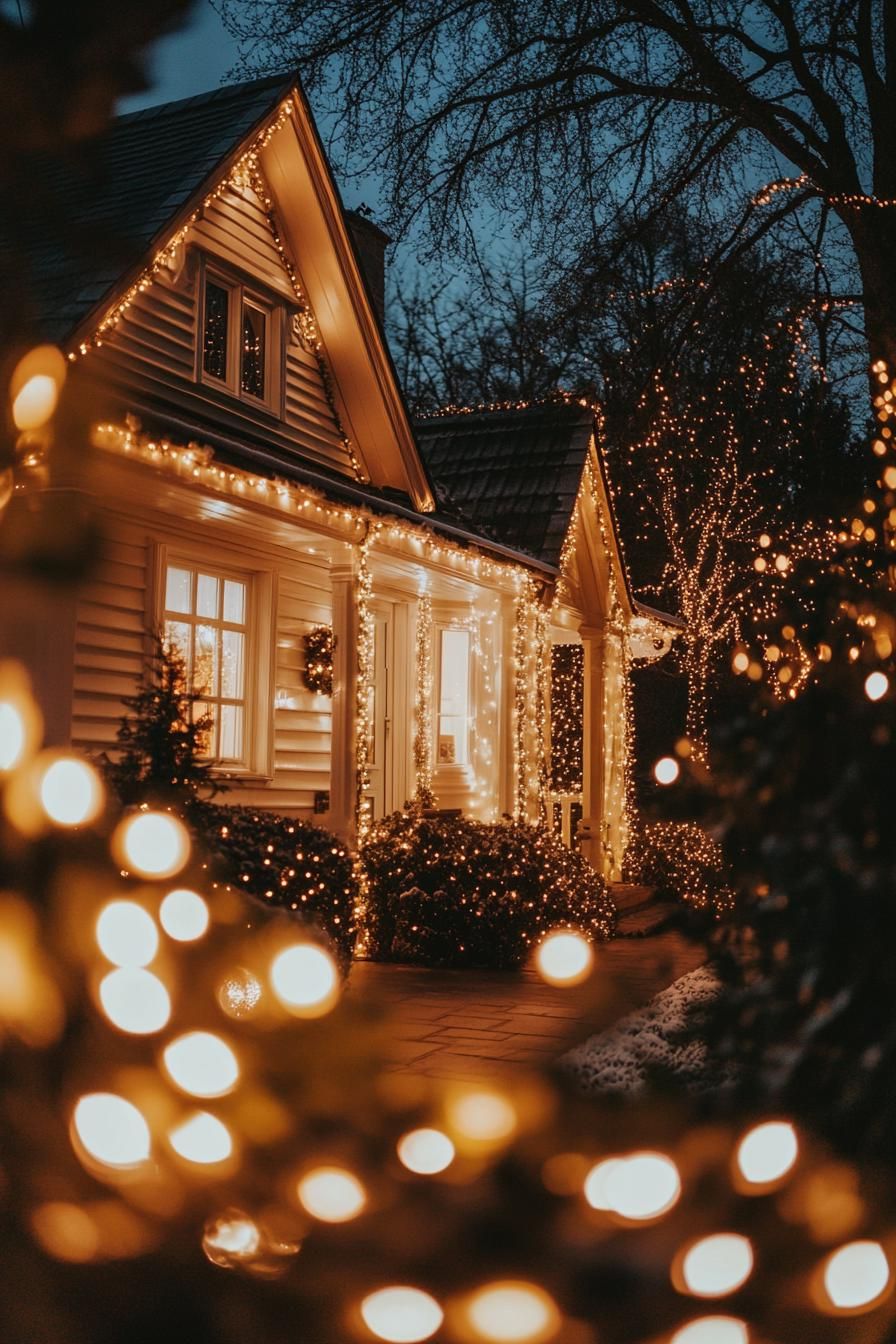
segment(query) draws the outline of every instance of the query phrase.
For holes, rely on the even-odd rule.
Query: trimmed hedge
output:
[[[197,802],[189,808],[189,819],[206,848],[218,877],[266,906],[286,910],[319,927],[331,939],[344,964],[351,958],[356,936],[357,881],[352,855],[335,835],[308,822],[253,808]]]
[[[604,881],[579,854],[566,848],[551,831],[508,821],[490,824],[453,816],[426,816],[414,806],[383,819],[373,827],[361,856],[368,888],[363,930],[367,952],[374,960],[407,962],[432,966],[515,968],[524,963],[543,935],[556,926],[573,926],[593,940],[609,938],[615,925],[615,910]]]
[[[623,879],[653,887],[659,896],[681,902],[695,909],[709,912],[718,917],[734,907],[734,893],[726,878],[721,848],[711,836],[694,822],[659,821],[645,824],[629,842],[623,866]]]

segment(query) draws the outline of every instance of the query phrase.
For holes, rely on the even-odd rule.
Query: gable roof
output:
[[[545,403],[518,409],[500,409],[438,417],[415,425],[418,443],[445,512],[457,511],[483,533],[546,564],[557,567],[572,518],[594,430],[594,411],[575,403]]]
[[[279,74],[117,117],[100,138],[60,159],[45,157],[35,165],[35,181],[41,185],[34,202],[40,218],[39,230],[26,218],[21,220],[21,236],[14,240],[17,252],[30,267],[35,323],[46,339],[63,343],[104,299],[112,299],[122,279],[141,262],[172,220],[266,118],[280,98],[293,87],[293,79]],[[64,211],[47,223],[43,197],[65,202]]]
[[[34,160],[34,212],[3,221],[3,240],[28,270],[35,330],[45,338],[70,348],[91,340],[103,318],[184,223],[188,223],[241,157],[253,148],[274,201],[286,249],[298,265],[305,295],[313,312],[330,374],[336,413],[375,486],[404,493],[424,513],[433,509],[433,493],[414,440],[391,360],[339,196],[309,108],[294,75],[276,75],[121,116],[100,137],[63,157]]]

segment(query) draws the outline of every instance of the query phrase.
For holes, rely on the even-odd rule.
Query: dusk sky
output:
[[[201,93],[219,85],[238,57],[237,45],[224,29],[219,17],[208,0],[195,0],[191,19],[187,24],[156,44],[149,72],[152,86],[145,92],[123,101],[120,108],[124,112]]]

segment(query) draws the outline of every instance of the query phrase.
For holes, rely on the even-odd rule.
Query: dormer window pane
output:
[[[242,312],[241,387],[243,392],[263,400],[265,393],[265,354],[267,314],[263,310],[244,300]]]
[[[212,377],[226,382],[227,376],[227,340],[228,326],[229,290],[207,279],[205,289],[205,304],[203,342],[203,370]]]

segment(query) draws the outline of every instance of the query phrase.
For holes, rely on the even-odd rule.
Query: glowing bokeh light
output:
[[[164,1065],[172,1081],[182,1090],[190,1095],[201,1097],[219,1097],[233,1090],[239,1078],[239,1067],[235,1054],[226,1042],[211,1032],[193,1031],[178,1037],[166,1046],[163,1055]]]
[[[233,1139],[228,1128],[221,1120],[209,1113],[200,1111],[193,1114],[170,1131],[168,1135],[168,1140],[173,1150],[186,1161],[199,1165],[211,1165],[226,1161],[234,1151]]]
[[[475,1143],[494,1143],[510,1138],[517,1128],[517,1113],[509,1098],[500,1093],[483,1089],[478,1089],[463,1093],[452,1099],[448,1109],[450,1122],[459,1135]]]
[[[626,1220],[643,1221],[661,1216],[677,1202],[681,1192],[681,1183],[676,1164],[667,1156],[659,1153],[642,1152],[620,1159],[605,1176],[604,1191],[610,1210]]]
[[[49,1202],[38,1207],[31,1216],[31,1224],[34,1234],[44,1249],[56,1258],[73,1263],[86,1263],[93,1259],[99,1248],[99,1235],[95,1221],[82,1206],[65,1202]]]
[[[238,966],[228,974],[219,987],[217,997],[221,1008],[230,1016],[236,1019],[247,1017],[254,1011],[261,999],[262,987],[257,978],[248,970]]]
[[[151,1145],[150,1131],[145,1119],[138,1108],[124,1098],[112,1093],[93,1093],[84,1096],[76,1104],[73,1115],[73,1126],[78,1139],[88,1154],[99,1163],[112,1168],[123,1169],[139,1165],[149,1157]]]
[[[889,689],[889,679],[884,673],[877,671],[870,674],[866,679],[864,685],[865,694],[870,701],[878,701],[886,695]]]
[[[454,1145],[448,1135],[441,1131],[433,1128],[421,1128],[409,1132],[400,1139],[397,1145],[397,1152],[400,1160],[407,1169],[417,1174],[426,1175],[434,1175],[447,1169],[453,1161],[456,1154]]]
[[[168,893],[162,901],[159,910],[159,920],[166,934],[174,940],[180,942],[190,942],[201,938],[209,927],[210,915],[207,903],[197,892],[184,888],[179,888]]]
[[[444,1316],[442,1309],[433,1297],[419,1289],[406,1286],[390,1286],[370,1294],[361,1303],[360,1312],[365,1325],[374,1336],[391,1344],[418,1344],[432,1337],[441,1326]]]
[[[623,1159],[615,1158],[609,1158],[597,1163],[587,1174],[584,1184],[584,1193],[587,1203],[596,1210],[607,1211],[612,1207],[608,1197],[606,1185],[609,1175]]]
[[[6,772],[16,767],[21,761],[25,753],[27,738],[27,733],[25,720],[18,706],[10,701],[2,700],[0,704],[0,771]]]
[[[873,1241],[864,1240],[849,1243],[833,1253],[825,1264],[823,1279],[825,1291],[833,1306],[842,1310],[855,1310],[875,1304],[888,1287],[890,1280],[890,1267],[882,1245]]]
[[[179,819],[168,813],[148,811],[137,813],[125,819],[118,827],[115,838],[116,848],[128,870],[146,878],[161,879],[172,877],[184,867],[190,856],[190,842],[187,830]]]
[[[766,1121],[749,1130],[739,1144],[736,1155],[737,1167],[744,1180],[753,1185],[767,1185],[782,1179],[793,1167],[797,1159],[799,1150],[798,1140],[793,1125],[785,1121]]]
[[[261,1231],[253,1219],[235,1208],[206,1223],[202,1243],[206,1256],[214,1263],[227,1266],[233,1261],[248,1260],[257,1254],[261,1246]]]
[[[136,902],[125,900],[116,900],[107,904],[99,914],[96,925],[96,940],[101,952],[111,962],[119,967],[136,968],[148,965],[156,955],[159,945],[159,934],[155,922],[146,910]]]
[[[750,1336],[746,1324],[739,1319],[727,1316],[710,1316],[694,1320],[677,1331],[672,1338],[671,1344],[749,1344]]]
[[[41,803],[48,818],[59,826],[78,826],[91,821],[98,815],[103,803],[103,788],[98,774],[87,762],[74,758],[65,757],[52,762],[43,773],[39,786]]]
[[[342,1223],[357,1217],[365,1207],[367,1200],[365,1189],[359,1180],[352,1172],[340,1167],[320,1167],[309,1172],[298,1181],[297,1192],[299,1200],[308,1213],[320,1221],[331,1223]]]
[[[486,1285],[475,1292],[469,1300],[466,1310],[467,1319],[477,1338],[495,1344],[538,1344],[552,1338],[560,1328],[560,1314],[551,1297],[540,1287],[524,1281],[504,1281]]]
[[[13,422],[18,430],[25,432],[41,429],[52,417],[55,412],[60,392],[65,380],[67,371],[65,358],[56,346],[42,345],[33,348],[21,358],[13,371],[9,386]]]
[[[678,762],[672,757],[666,756],[658,760],[655,764],[653,772],[655,778],[658,783],[665,786],[670,785],[676,781],[680,774],[680,768]]]
[[[28,431],[40,428],[51,418],[57,405],[58,393],[55,381],[47,374],[36,374],[27,381],[15,397],[12,406],[12,412],[14,423],[19,430]]]
[[[754,1260],[751,1243],[746,1237],[732,1233],[719,1233],[704,1238],[692,1245],[685,1255],[682,1264],[682,1278],[687,1289],[696,1296],[719,1297],[735,1291],[745,1283],[752,1272]]]
[[[312,943],[297,943],[285,949],[274,958],[270,970],[271,984],[279,1000],[295,1015],[314,1017],[329,1011],[338,997],[339,977],[335,962],[326,950]]]
[[[594,960],[593,950],[589,941],[581,934],[572,930],[558,930],[547,935],[537,949],[535,960],[539,973],[548,983],[559,986],[572,986],[582,983],[590,974]]]
[[[99,988],[100,1003],[108,1019],[123,1032],[140,1035],[151,1034],[162,1029],[170,1020],[171,1004],[167,988],[155,974],[138,967],[121,967],[104,976]]]

